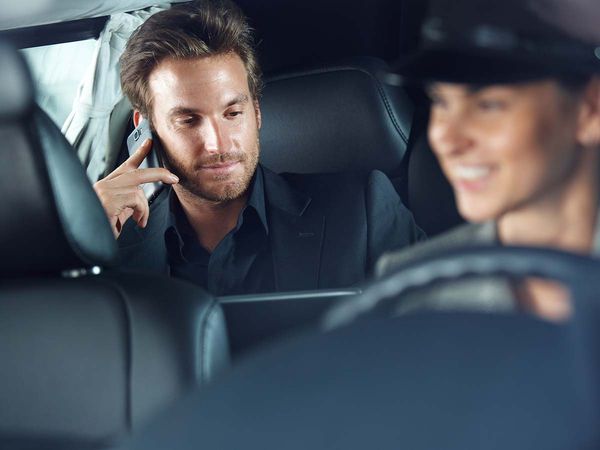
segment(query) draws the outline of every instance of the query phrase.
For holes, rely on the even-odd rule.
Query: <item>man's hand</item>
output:
[[[151,168],[139,169],[140,165],[149,152],[152,146],[152,140],[148,139],[141,145],[139,149],[110,174],[94,184],[94,188],[108,216],[115,238],[119,238],[123,225],[131,216],[140,227],[145,227],[149,217],[149,205],[142,188],[141,184],[161,181],[167,184],[175,184],[179,181],[177,177],[166,169],[162,168]]]

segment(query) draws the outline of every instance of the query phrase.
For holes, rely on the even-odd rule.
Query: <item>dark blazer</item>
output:
[[[375,171],[368,175],[344,174],[325,174],[313,175],[287,174],[279,175],[259,165],[263,173],[266,209],[275,275],[275,286],[278,291],[302,290],[351,286],[361,282],[371,273],[377,260],[385,251],[404,247],[424,238],[423,232],[415,225],[412,215],[402,203],[388,178],[381,172]],[[148,226],[142,230],[131,220],[127,222],[119,240],[121,260],[123,268],[169,273],[164,235],[169,215],[168,188],[152,204]]]

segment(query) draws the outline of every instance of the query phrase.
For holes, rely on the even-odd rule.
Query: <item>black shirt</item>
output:
[[[240,214],[235,228],[228,233],[211,253],[201,246],[174,192],[171,191],[169,201],[170,213],[169,224],[165,232],[165,238],[171,275],[190,281],[205,288],[214,295],[227,295],[257,293],[273,291],[275,287],[273,264],[269,241],[269,229],[266,214],[263,176],[260,170],[257,170],[249,188],[250,192],[247,204]]]

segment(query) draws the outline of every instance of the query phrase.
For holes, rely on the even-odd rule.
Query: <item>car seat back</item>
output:
[[[33,102],[33,92],[24,62],[13,48],[0,45],[1,78],[13,70],[12,82],[0,83],[0,190],[3,200],[0,210],[0,252],[3,256],[0,271],[0,405],[0,439],[16,440],[55,439],[77,442],[107,443],[136,427],[148,417],[192,388],[209,380],[228,363],[228,345],[222,311],[215,299],[197,287],[169,278],[143,274],[123,274],[102,269],[116,260],[116,244],[103,209],[72,148],[51,120]]]

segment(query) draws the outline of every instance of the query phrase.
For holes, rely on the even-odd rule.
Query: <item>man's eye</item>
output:
[[[243,111],[231,111],[227,113],[227,117],[233,118],[239,116],[243,114]]]
[[[187,126],[192,124],[195,123],[196,119],[195,117],[190,117],[192,116],[188,117],[181,118],[177,120],[177,124],[181,126]]]

